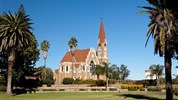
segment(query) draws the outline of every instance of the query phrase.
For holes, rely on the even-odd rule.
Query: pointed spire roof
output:
[[[98,40],[100,44],[101,43],[105,42],[106,36],[105,35],[103,22],[103,18],[101,18],[100,28]]]

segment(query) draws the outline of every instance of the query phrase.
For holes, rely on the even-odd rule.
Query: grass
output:
[[[9,97],[5,96],[5,93],[0,93],[0,100],[139,100],[164,100],[165,98],[165,93],[163,92],[142,92],[131,91],[127,92],[120,92],[122,93],[114,92],[71,92],[73,93],[67,92],[58,92],[40,93],[26,94],[14,95]],[[178,97],[174,96],[174,100],[178,100]]]

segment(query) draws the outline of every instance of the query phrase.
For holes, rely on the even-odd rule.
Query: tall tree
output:
[[[29,44],[30,42],[34,42],[33,39],[35,38],[33,34],[30,29],[32,29],[30,19],[28,16],[24,15],[21,13],[17,13],[13,14],[10,12],[8,13],[4,13],[0,18],[2,21],[0,25],[0,52],[5,51],[8,53],[8,74],[7,85],[7,89],[6,93],[7,95],[11,95],[12,93],[11,89],[12,77],[12,70],[14,65],[17,48],[26,48]]]
[[[166,100],[171,100],[173,99],[172,84],[172,73],[171,69],[172,63],[172,58],[177,58],[178,52],[178,20],[177,22],[178,16],[178,8],[176,4],[178,3],[177,0],[146,0],[153,6],[149,7],[141,7],[146,9],[147,10],[140,12],[143,13],[149,13],[150,15],[150,19],[151,19],[148,30],[147,35],[148,38],[146,44],[147,45],[148,40],[151,35],[153,36],[154,40],[154,53],[157,54],[158,54],[158,52],[161,57],[164,56],[164,61],[166,80]]]
[[[41,43],[41,48],[44,60],[44,67],[46,67],[46,61],[48,53],[48,51],[50,47],[49,41],[45,40]],[[46,78],[46,72],[44,68],[43,71],[44,69],[44,74],[45,74],[44,78]]]
[[[109,72],[109,64],[105,62],[103,62],[104,73],[106,77],[106,88],[108,91],[108,84]]]
[[[70,48],[70,49],[75,48],[77,47],[78,43],[77,39],[76,39],[73,35],[69,41],[68,40],[68,44]]]
[[[150,69],[152,75],[156,75],[157,86],[161,85],[159,83],[161,82],[159,82],[161,77],[163,74],[163,68],[164,66],[157,64],[159,65],[151,65],[149,69]]]
[[[120,69],[120,73],[121,75],[120,76],[122,80],[126,80],[124,79],[127,78],[130,73],[130,70],[126,68],[128,67],[126,66],[122,64],[121,63]]]
[[[78,42],[76,38],[72,36],[70,40],[68,42],[69,48],[70,46],[70,50],[72,57],[72,75],[73,79],[75,79],[74,74],[74,69],[73,66],[74,68],[73,63],[75,60],[74,56],[75,54],[76,48],[78,44]]]

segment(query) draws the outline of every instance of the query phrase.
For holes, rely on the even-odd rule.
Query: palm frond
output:
[[[145,48],[146,47],[149,39],[152,33],[155,26],[155,24],[151,24],[149,28],[148,27],[147,35],[146,33],[147,39],[145,44]]]

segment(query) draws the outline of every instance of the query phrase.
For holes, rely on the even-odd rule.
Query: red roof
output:
[[[106,36],[105,35],[104,28],[103,21],[101,21],[100,28],[99,35],[98,39],[100,43],[101,43],[105,42]]]
[[[74,57],[76,62],[85,62],[88,54],[90,50],[90,49],[81,50],[77,49],[76,50]],[[70,51],[68,51],[65,55],[61,61],[62,62],[72,62],[73,60],[72,61],[72,56]]]

